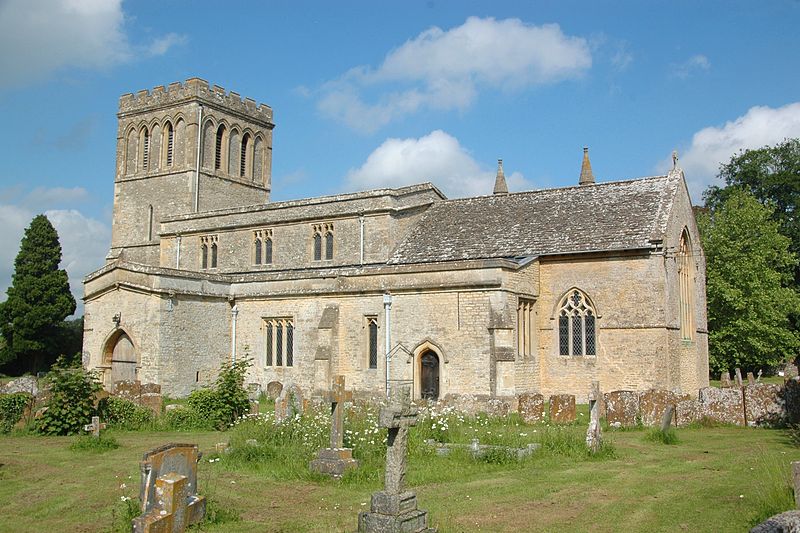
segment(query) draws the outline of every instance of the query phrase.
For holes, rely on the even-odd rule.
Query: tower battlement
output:
[[[269,127],[274,127],[272,108],[263,103],[258,104],[252,98],[244,98],[236,92],[228,91],[217,85],[211,86],[208,81],[193,76],[184,82],[174,82],[165,87],[161,85],[149,90],[145,89],[134,93],[126,93],[121,96],[119,102],[119,112],[120,118],[129,113],[139,113],[161,107],[186,103],[187,101],[198,100],[203,103],[222,107],[242,114]]]

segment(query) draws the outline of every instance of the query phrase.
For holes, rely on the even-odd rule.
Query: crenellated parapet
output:
[[[154,109],[175,105],[180,105],[193,100],[198,100],[203,103],[239,113],[257,122],[269,127],[274,127],[272,108],[265,104],[259,104],[251,98],[244,98],[239,94],[232,91],[228,92],[222,87],[215,85],[211,86],[206,80],[195,77],[182,82],[174,82],[165,87],[161,85],[149,90],[141,90],[134,94],[128,93],[121,96],[119,102],[119,113],[121,117],[129,113],[139,113]]]

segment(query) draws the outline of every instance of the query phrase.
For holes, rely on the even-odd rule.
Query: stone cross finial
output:
[[[99,438],[101,429],[106,429],[107,425],[106,423],[100,423],[100,418],[97,416],[92,416],[92,423],[84,426],[84,430],[91,433],[94,438]]]
[[[389,494],[398,494],[404,491],[407,458],[408,428],[415,425],[418,417],[418,410],[411,405],[409,387],[402,387],[396,391],[389,406],[381,409],[379,417],[379,426],[388,428],[385,480],[385,492]]]
[[[508,194],[508,189],[504,174],[503,167],[503,160],[498,158],[498,166],[495,184],[493,190],[493,194],[497,195],[502,194]]]
[[[345,391],[345,377],[342,375],[338,375],[334,378],[331,391],[327,394],[327,399],[331,404],[332,425],[330,439],[330,448],[334,449],[343,448],[343,436],[344,402],[352,401],[352,391]]]

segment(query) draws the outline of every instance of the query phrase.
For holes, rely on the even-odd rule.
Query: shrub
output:
[[[99,417],[111,427],[135,431],[141,430],[152,424],[154,416],[151,410],[137,405],[131,401],[120,398],[113,397],[109,397],[100,401],[98,407]]]
[[[7,433],[11,431],[16,423],[21,419],[27,406],[31,404],[32,400],[32,396],[27,393],[15,393],[13,394],[6,394],[0,395],[0,433]]]
[[[163,423],[166,429],[180,431],[205,430],[213,429],[210,419],[203,418],[197,410],[187,407],[181,407],[179,408],[170,410],[166,412],[163,418]]]
[[[244,380],[247,370],[252,364],[252,359],[246,359],[235,362],[223,364],[213,389],[198,389],[190,394],[187,402],[190,409],[195,411],[201,419],[207,420],[210,427],[221,430],[227,428],[240,417],[249,412],[249,401],[247,392],[244,388]]]
[[[73,451],[80,451],[100,453],[117,448],[120,446],[116,439],[112,436],[107,434],[101,434],[98,438],[91,435],[86,435],[80,436],[68,447]]]
[[[52,396],[42,417],[37,421],[36,430],[40,433],[48,435],[63,435],[78,434],[83,431],[83,426],[90,422],[92,417],[95,413],[95,395],[102,388],[96,376],[92,373],[85,371],[80,364],[68,364],[62,356],[56,362],[46,378],[51,385]]]

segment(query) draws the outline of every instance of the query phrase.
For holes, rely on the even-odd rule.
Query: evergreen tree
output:
[[[60,353],[64,319],[76,310],[76,302],[70,291],[66,270],[58,269],[62,253],[57,232],[45,215],[37,215],[25,231],[15,263],[12,285],[7,289],[7,300],[0,305],[0,331],[6,343],[0,355],[0,364],[15,362],[15,366],[36,372],[50,366]]]
[[[709,361],[712,372],[738,367],[749,370],[774,366],[794,356],[800,345],[800,338],[790,326],[790,317],[800,311],[800,297],[791,285],[797,258],[789,250],[791,240],[779,232],[779,223],[774,220],[771,207],[762,205],[751,193],[735,187],[728,187],[723,199],[697,217],[707,261],[707,295],[709,342]]]

